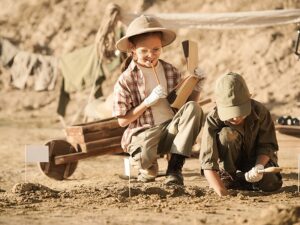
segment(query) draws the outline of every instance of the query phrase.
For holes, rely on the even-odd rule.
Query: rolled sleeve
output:
[[[115,84],[114,88],[114,92],[112,116],[117,117],[126,115],[128,111],[130,111],[132,108],[132,100],[129,89],[125,86],[127,85],[122,84],[120,80]]]
[[[270,114],[268,110],[262,118],[260,128],[258,134],[256,149],[257,155],[266,155],[272,158],[272,157],[277,150],[278,152],[278,146],[275,129],[275,128]]]

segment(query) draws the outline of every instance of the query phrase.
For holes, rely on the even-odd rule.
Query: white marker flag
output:
[[[25,148],[25,162],[49,162],[49,148],[48,146],[40,145],[26,145]]]
[[[125,174],[127,176],[130,178],[130,173],[131,175],[130,170],[130,162],[129,158],[124,158],[124,162]]]

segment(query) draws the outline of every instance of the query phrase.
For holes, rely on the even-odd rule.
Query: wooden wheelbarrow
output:
[[[76,169],[79,160],[95,156],[116,153],[122,153],[123,151],[121,147],[121,139],[125,129],[119,126],[116,118],[110,118],[102,120],[83,124],[75,125],[65,128],[66,140],[61,139],[51,140],[46,143],[49,148],[49,162],[43,162],[39,163],[39,167],[44,174],[49,177],[58,180],[62,180],[71,176]],[[211,99],[209,98],[198,102],[200,106],[211,103]]]
[[[71,176],[77,168],[78,161],[89,157],[115,153],[122,153],[121,142],[122,135],[125,129],[119,126],[116,118],[109,118],[99,121],[71,126],[65,129],[66,136],[66,140],[61,139],[51,140],[46,143],[49,148],[49,162],[43,162],[39,163],[39,167],[44,174],[50,178],[57,180],[62,180]]]

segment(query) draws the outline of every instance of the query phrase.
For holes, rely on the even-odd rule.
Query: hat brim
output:
[[[218,113],[219,117],[222,121],[225,121],[236,117],[240,117],[247,116],[250,114],[251,110],[251,102],[249,101],[241,105],[237,106],[233,106],[227,107],[217,106]]]
[[[129,38],[140,34],[154,32],[162,32],[162,47],[164,47],[172,43],[176,38],[176,34],[174,31],[164,28],[148,28],[138,32],[134,33],[129,36],[125,36],[119,40],[117,41],[116,46],[117,49],[123,52],[127,52],[130,48],[130,43],[128,39]]]

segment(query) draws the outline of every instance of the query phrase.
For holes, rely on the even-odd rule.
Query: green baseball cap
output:
[[[217,79],[215,90],[216,103],[219,117],[223,121],[225,121],[235,117],[246,116],[250,115],[251,109],[251,100],[249,91],[245,81],[242,76],[236,73],[231,72],[224,75]]]

